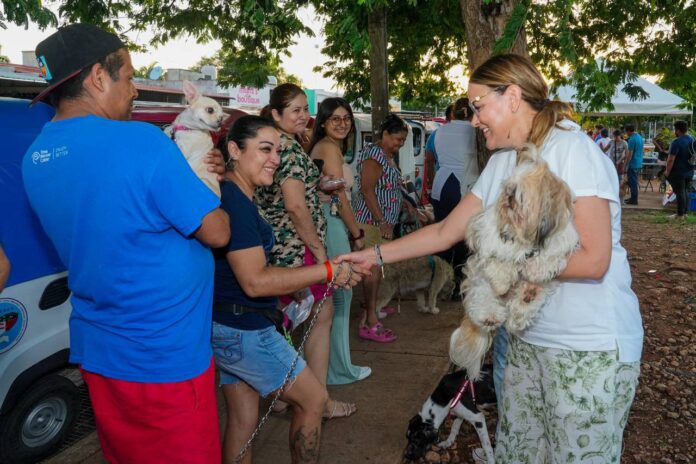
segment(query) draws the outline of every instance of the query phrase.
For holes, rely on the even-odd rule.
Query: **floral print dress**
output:
[[[304,264],[305,245],[298,233],[287,211],[281,189],[282,184],[289,179],[294,179],[303,182],[305,189],[305,200],[322,244],[325,244],[326,224],[317,192],[321,173],[318,167],[303,150],[297,141],[281,133],[281,144],[280,165],[274,176],[273,185],[256,189],[254,200],[264,218],[273,227],[275,239],[275,244],[270,253],[270,259],[271,265],[283,267],[300,267]]]

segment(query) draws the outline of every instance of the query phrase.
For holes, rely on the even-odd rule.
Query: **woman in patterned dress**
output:
[[[394,227],[398,221],[401,210],[401,174],[394,160],[394,156],[404,144],[409,130],[404,121],[396,115],[390,114],[380,126],[380,139],[375,143],[368,144],[361,150],[357,161],[359,190],[353,200],[353,207],[357,220],[365,232],[365,247],[369,248],[373,246],[393,239]],[[393,342],[398,337],[390,330],[384,328],[378,319],[376,306],[378,291],[382,276],[380,269],[374,268],[371,276],[364,278],[365,312],[359,330],[359,338],[384,343]]]
[[[303,134],[310,118],[307,98],[302,88],[287,82],[277,87],[272,91],[267,111],[280,133],[281,144],[280,165],[275,174],[273,184],[256,191],[255,200],[263,216],[274,229],[275,244],[271,252],[271,264],[275,266],[294,267],[326,262],[328,258],[325,246],[326,223],[318,196],[318,189],[321,173],[318,167],[303,150],[297,138]],[[322,384],[326,384],[330,344],[330,331],[334,311],[332,299],[327,298],[305,346],[305,357],[308,365]],[[327,402],[326,418],[349,416],[357,410],[355,404],[342,402],[331,399]],[[310,287],[315,300],[314,312],[327,289],[325,285],[315,285]],[[287,304],[292,300],[292,296],[281,297],[281,302]]]
[[[350,202],[350,190],[353,184],[353,174],[344,159],[348,139],[354,135],[353,113],[347,101],[341,98],[327,98],[320,104],[314,123],[313,137],[308,151],[313,158],[323,161],[322,173],[327,177],[342,178],[346,181],[345,186],[332,192],[330,196],[325,195],[321,198],[328,229],[326,245],[330,258],[350,252],[352,241],[353,248],[358,250],[364,247],[364,232],[356,220]],[[347,384],[366,378],[371,374],[371,368],[352,365],[349,344],[349,331],[350,311],[353,292],[349,289],[336,289],[333,294],[334,304],[334,316],[331,331],[331,345],[327,383],[331,385]]]

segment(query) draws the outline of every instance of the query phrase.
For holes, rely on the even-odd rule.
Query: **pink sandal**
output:
[[[362,325],[359,330],[359,337],[363,339],[368,340],[374,341],[380,343],[389,343],[395,341],[397,337],[390,329],[385,329],[381,323],[377,322],[374,326],[370,327],[366,325]]]

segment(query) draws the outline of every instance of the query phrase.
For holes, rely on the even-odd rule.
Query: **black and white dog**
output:
[[[452,425],[450,433],[447,439],[436,445],[441,448],[447,448],[453,444],[460,429],[462,422],[466,420],[474,426],[480,440],[489,464],[494,463],[493,451],[487,429],[484,414],[478,410],[477,405],[493,404],[496,400],[492,377],[492,365],[485,365],[481,371],[480,380],[473,382],[469,381],[465,370],[460,370],[443,376],[435,390],[425,402],[420,412],[410,420],[407,432],[408,445],[404,457],[409,460],[416,460],[424,456],[430,447],[437,441],[439,428],[450,413],[456,417]]]

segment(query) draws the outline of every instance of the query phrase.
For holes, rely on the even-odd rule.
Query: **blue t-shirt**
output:
[[[434,160],[434,168],[436,172],[439,168],[439,163],[437,153],[435,147],[435,138],[437,131],[437,129],[431,133],[427,140],[425,149],[433,154]]]
[[[671,144],[669,150],[669,154],[676,156],[670,174],[685,177],[693,177],[694,166],[689,164],[690,154],[690,146],[694,141],[693,137],[686,135],[682,135],[674,140]]]
[[[234,182],[226,182],[221,185],[221,207],[229,213],[232,236],[227,247],[215,250],[215,277],[214,302],[234,303],[244,306],[261,309],[276,310],[278,301],[277,297],[250,297],[244,292],[235,276],[235,272],[244,272],[244,269],[232,269],[226,258],[226,253],[257,247],[263,247],[267,265],[270,258],[270,252],[274,244],[274,236],[272,227],[262,218],[257,207],[239,188]],[[213,311],[213,321],[243,330],[256,330],[273,325],[270,319],[256,313],[248,313],[237,316],[227,312]]]
[[[200,226],[203,217],[218,206],[219,200],[193,173],[176,145],[155,126],[145,123],[108,120],[92,115],[47,123],[23,159],[23,180],[31,204],[69,272],[69,286],[73,293],[70,325],[71,347],[70,360],[87,370],[110,378],[138,382],[176,382],[193,378],[206,370],[211,362],[210,334],[214,267],[211,250],[191,236]]]
[[[632,157],[628,167],[631,169],[638,169],[642,168],[643,162],[643,158],[644,142],[642,137],[637,133],[633,133],[628,140],[628,148],[632,153]]]

